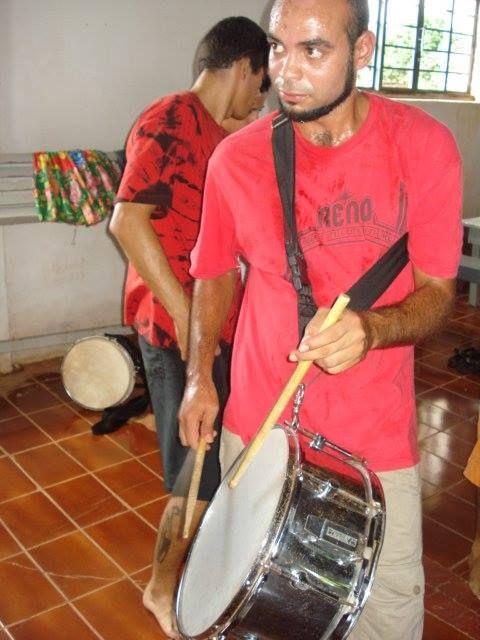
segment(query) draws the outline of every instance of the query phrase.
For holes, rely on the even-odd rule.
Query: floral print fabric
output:
[[[33,154],[34,186],[34,196],[38,214],[42,221],[56,221],[79,225],[91,225],[99,222],[111,213],[120,178],[120,170],[117,164],[101,151],[91,150],[75,150],[71,151],[47,152],[37,152]]]

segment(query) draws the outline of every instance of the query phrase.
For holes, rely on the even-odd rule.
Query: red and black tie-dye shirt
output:
[[[129,135],[126,150],[127,163],[115,202],[127,202],[157,205],[151,217],[152,225],[174,273],[188,294],[192,293],[193,279],[190,275],[190,254],[196,241],[199,229],[203,188],[208,160],[216,146],[226,135],[226,131],[216,123],[195,94],[189,91],[160,98],[146,109],[135,123]],[[153,346],[170,347],[176,345],[174,326],[171,318],[138,274],[132,264],[129,264],[125,288],[124,311],[125,324],[133,324],[139,333]],[[231,343],[236,315],[233,310],[223,333],[223,339]]]

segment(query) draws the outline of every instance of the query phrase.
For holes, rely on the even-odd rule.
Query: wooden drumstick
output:
[[[313,363],[313,361],[300,361],[296,368],[260,429],[245,451],[238,468],[229,483],[230,488],[235,488],[253,459],[259,451],[268,435],[275,424],[300,383]],[[345,308],[349,305],[350,299],[347,295],[341,294],[334,303],[319,330],[323,330],[333,325],[341,316]]]
[[[183,535],[184,540],[189,537],[190,528],[193,516],[198,495],[206,449],[206,441],[204,437],[200,437],[196,453],[193,471],[187,499]]]

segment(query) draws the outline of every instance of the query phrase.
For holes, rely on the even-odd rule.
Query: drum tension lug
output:
[[[326,438],[323,436],[319,434],[317,434],[313,439],[309,446],[310,446],[310,448],[318,452],[322,451],[324,447],[326,442]]]

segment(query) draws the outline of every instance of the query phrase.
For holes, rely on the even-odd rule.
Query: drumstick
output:
[[[188,537],[198,495],[206,449],[206,441],[204,437],[200,437],[196,453],[193,471],[187,499],[183,535],[184,540]]]
[[[313,361],[300,361],[296,368],[280,395],[274,406],[268,415],[260,429],[245,451],[238,468],[229,482],[230,488],[235,488],[251,462],[262,446],[269,433],[273,427],[300,383],[313,363]],[[319,330],[323,330],[331,326],[338,320],[351,299],[346,294],[341,294],[334,303]]]

